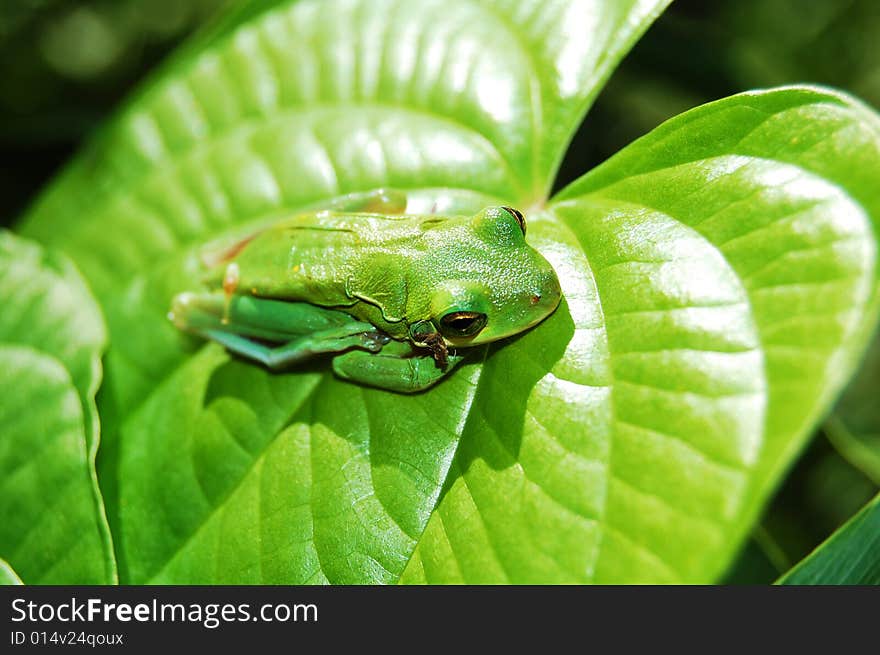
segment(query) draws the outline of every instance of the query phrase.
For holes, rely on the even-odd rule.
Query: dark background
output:
[[[875,0],[678,0],[653,26],[617,70],[584,121],[563,164],[556,188],[570,182],[667,118],[699,104],[752,88],[807,82],[836,86],[880,108],[880,2]],[[44,185],[124,97],[173,47],[231,0],[2,0],[0,7],[0,226],[11,226]],[[835,448],[821,429],[779,491],[729,578],[731,582],[769,582],[808,552],[879,491],[876,483]]]

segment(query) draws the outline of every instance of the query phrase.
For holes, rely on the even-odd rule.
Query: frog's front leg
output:
[[[322,353],[336,353],[355,348],[377,353],[391,339],[370,324],[356,320],[347,314],[305,303],[241,296],[226,297],[224,293],[209,293],[182,293],[175,297],[169,317],[180,328],[218,342],[233,352],[261,363],[273,370],[282,369]],[[271,346],[255,339],[276,342],[280,345]]]
[[[332,364],[335,374],[344,379],[401,393],[415,393],[431,387],[452,371],[465,357],[461,355],[449,353],[446,367],[441,368],[432,355],[415,355],[409,343],[392,341],[379,352],[373,353],[353,350],[334,357]]]

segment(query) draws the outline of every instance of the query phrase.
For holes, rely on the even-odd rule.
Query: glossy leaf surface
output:
[[[100,356],[104,346],[105,334],[100,312],[76,270],[65,257],[48,253],[37,245],[4,232],[0,234],[0,303],[4,309],[0,318],[0,388],[4,389],[0,416],[0,555],[28,584],[94,584],[115,582],[116,572],[110,536],[95,475],[94,461],[98,429],[93,395],[100,381]]]
[[[122,580],[133,582],[710,582],[720,575],[770,490],[851,370],[876,314],[876,232],[880,135],[876,116],[848,97],[818,89],[793,88],[737,96],[687,113],[661,127],[554,198],[545,197],[571,133],[614,64],[665,3],[585,0],[568,2],[297,2],[244,14],[167,65],[44,196],[25,222],[25,231],[66,250],[88,276],[105,310],[112,338],[100,408],[109,427],[99,468],[120,550]],[[383,186],[408,190],[411,211],[469,212],[499,201],[527,211],[530,239],[556,267],[566,299],[551,319],[526,334],[472,354],[468,363],[432,391],[408,398],[335,380],[323,364],[277,376],[175,332],[165,319],[170,297],[195,283],[194,247],[209,238],[335,195]]]

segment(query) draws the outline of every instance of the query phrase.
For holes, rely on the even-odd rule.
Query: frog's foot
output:
[[[413,393],[422,391],[434,385],[445,377],[465,358],[461,355],[449,354],[446,368],[440,368],[431,354],[420,354],[405,342],[392,341],[379,353],[370,353],[359,350],[351,350],[334,357],[332,363],[334,371],[338,377],[351,381],[400,393]]]
[[[449,356],[448,348],[442,336],[438,333],[433,333],[426,338],[424,344],[433,357],[436,364],[440,369],[444,369],[448,366]]]
[[[391,339],[388,335],[383,332],[374,329],[373,331],[363,332],[360,336],[363,349],[373,353],[380,352],[386,344],[388,344]]]
[[[422,349],[431,355],[439,368],[444,369],[448,366],[449,352],[445,340],[430,321],[419,321],[410,326],[409,331],[410,342],[417,348]]]

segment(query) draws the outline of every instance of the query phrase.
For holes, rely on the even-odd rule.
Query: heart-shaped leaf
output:
[[[106,338],[100,311],[76,270],[66,258],[45,252],[42,248],[4,232],[0,234],[0,361],[0,386],[5,392],[0,408],[0,480],[0,553],[28,583],[90,584],[115,582],[116,576],[112,547],[94,469],[98,425],[94,407],[94,392],[100,382],[100,357]]]
[[[712,581],[723,570],[770,488],[849,373],[876,313],[875,220],[880,212],[872,180],[879,170],[877,117],[847,97],[821,90],[789,89],[738,96],[688,113],[653,132],[548,203],[547,191],[571,133],[613,65],[666,3],[577,0],[550,2],[303,2],[244,12],[185,50],[150,83],[44,196],[23,225],[27,232],[62,247],[80,264],[100,297],[113,336],[100,408],[111,437],[99,463],[126,582],[395,582]],[[455,374],[427,393],[408,397],[340,382],[323,366],[277,375],[176,334],[164,318],[172,294],[196,284],[193,246],[245,222],[264,220],[331,196],[383,186],[405,189],[413,211],[468,212],[502,201],[528,210],[530,240],[554,263],[566,298],[552,318],[524,335],[477,353]]]
[[[463,439],[459,454],[477,463],[464,467],[429,526],[408,572],[412,579],[434,581],[577,579],[599,581],[706,581],[720,574],[776,478],[844,380],[875,313],[875,239],[870,216],[880,216],[874,184],[848,172],[853,160],[869,170],[880,167],[876,118],[846,98],[818,90],[792,89],[741,95],[694,110],[667,123],[561,193],[550,206],[554,228],[539,241],[564,279],[563,290],[571,308],[578,297],[590,308],[574,326],[586,336],[570,341],[566,355],[542,382],[560,377],[559,388],[536,386],[526,411],[533,413],[510,446],[512,430],[477,424],[473,437]],[[488,466],[465,454],[470,443],[477,453],[506,450],[512,455],[507,467]],[[484,544],[472,557],[456,535],[484,532]],[[458,532],[442,531],[446,507],[469,509],[455,516]],[[569,571],[558,566],[562,555],[575,553],[581,545]],[[505,348],[489,364],[524,355]],[[567,446],[562,435],[583,435],[578,447]],[[501,391],[490,407],[503,407]],[[537,463],[527,468],[527,452]]]

